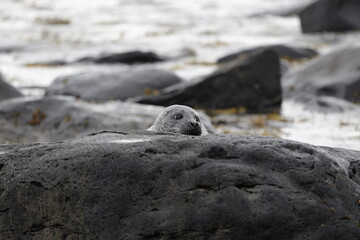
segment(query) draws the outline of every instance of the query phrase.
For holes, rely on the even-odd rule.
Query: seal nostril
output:
[[[200,125],[196,122],[190,122],[190,125],[194,128],[200,127],[198,126]]]

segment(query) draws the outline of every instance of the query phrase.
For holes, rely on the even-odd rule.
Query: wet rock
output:
[[[41,143],[22,145],[0,145],[0,219],[1,223],[0,234],[4,239],[182,239],[239,239],[247,240],[268,239],[280,240],[327,239],[357,239],[359,235],[358,221],[360,217],[359,203],[360,195],[360,152],[341,149],[318,147],[292,141],[267,137],[224,135],[210,135],[197,137],[148,133],[102,133],[75,140],[58,143]]]
[[[163,108],[130,103],[124,103],[115,101],[102,104],[92,104],[67,96],[50,96],[52,97],[40,98],[25,97],[7,100],[0,103],[0,143],[12,142],[19,142],[23,143],[30,142],[57,141],[85,135],[98,130],[138,130],[145,129],[151,126],[158,114]]]
[[[360,30],[360,2],[357,0],[320,0],[315,2],[299,13],[300,18],[302,31],[305,33],[328,32],[342,32],[354,30]]]
[[[85,57],[81,59],[80,59],[76,62],[93,62],[99,64],[113,64],[117,63],[126,64],[147,63],[152,63],[162,61],[164,61],[164,59],[153,52],[131,51],[130,52],[120,53],[108,54],[104,54],[100,56],[96,57]]]
[[[347,100],[355,103],[360,102],[360,62],[356,60],[360,58],[360,48],[348,48],[344,49],[339,49],[328,54],[317,58],[302,66],[289,72],[283,78],[284,92],[287,97],[304,93],[308,93],[320,96],[331,96]]]
[[[5,81],[1,73],[0,74],[0,101],[12,98],[14,98],[23,96],[23,94],[14,87],[10,85],[10,84]]]
[[[312,58],[318,55],[318,53],[315,49],[305,48],[291,47],[284,45],[271,45],[267,46],[262,46],[245,50],[225,56],[217,60],[218,63],[226,63],[243,57],[244,54],[247,54],[261,50],[270,49],[274,51],[282,58],[288,60],[300,60],[310,58]]]
[[[254,14],[250,15],[250,17],[263,17],[269,15],[279,16],[284,17],[288,17],[297,15],[303,10],[310,5],[309,1],[307,1],[303,3],[296,3],[295,5],[288,7],[287,7],[280,9],[267,11]],[[313,1],[315,0],[310,0]]]
[[[25,45],[21,44],[0,44],[0,53],[10,53],[22,50],[24,47],[25,49]]]
[[[350,75],[345,78],[344,82],[332,83],[328,84],[325,86],[320,87],[316,90],[316,94],[318,95],[333,96],[346,99],[353,102],[358,103],[360,102],[360,74],[353,74],[355,75]],[[343,79],[339,79],[340,81]]]
[[[109,73],[91,72],[59,77],[55,79],[46,91],[46,95],[69,95],[90,101],[95,101],[102,102],[110,100],[124,100],[133,97],[146,94],[154,94],[159,90],[164,88],[181,82],[182,80],[172,73],[161,70],[153,69],[143,69],[141,70],[134,70],[111,72]]]
[[[333,112],[341,113],[345,113],[345,111],[348,115],[352,112],[356,114],[359,119],[360,119],[360,106],[357,105],[348,101],[333,97],[327,96],[316,96],[309,94],[300,94],[295,97],[292,100],[303,105],[304,110],[320,113],[318,112],[327,113],[335,113]]]
[[[237,61],[225,64],[213,73],[200,79],[164,89],[158,96],[145,96],[134,99],[135,102],[150,104],[168,106],[174,104],[182,104],[197,108],[208,109],[219,109],[240,108],[252,113],[262,113],[271,112],[279,110],[281,103],[280,70],[279,57],[273,50],[263,50],[265,51],[252,52]]]
[[[90,57],[84,57],[74,61],[70,61],[62,59],[47,60],[43,61],[26,63],[25,66],[32,67],[38,67],[61,66],[70,64],[85,63],[108,64],[129,64],[127,65],[136,64],[141,64],[154,63],[167,60],[164,58],[159,56],[153,52],[132,51],[130,52],[119,53],[101,54],[100,56]],[[0,53],[1,51],[1,45],[0,47]]]

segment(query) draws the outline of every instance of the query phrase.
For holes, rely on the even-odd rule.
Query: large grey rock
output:
[[[360,1],[356,0],[319,0],[310,5],[299,13],[301,24],[302,31],[305,33],[312,33],[329,31],[332,32],[343,32],[353,30],[360,30]]]
[[[12,98],[20,97],[24,95],[14,87],[12,86],[4,80],[2,75],[0,72],[0,101]]]
[[[291,99],[291,100],[301,104],[304,110],[318,113],[321,112],[326,114],[329,113],[346,113],[347,117],[354,113],[354,118],[360,119],[360,106],[351,102],[334,97],[326,96],[315,96],[311,94],[300,94],[295,97]]]
[[[69,96],[51,96],[43,98],[36,98],[28,97],[0,102],[0,144],[5,143],[19,143],[56,141],[73,138],[85,135],[98,130],[144,130],[151,126],[154,122],[157,116],[164,108],[162,107],[116,101],[98,104],[93,104],[79,100]],[[204,113],[198,111],[201,121],[211,133],[213,131],[211,121],[209,117]]]
[[[208,109],[224,109],[235,108],[244,109],[250,113],[262,113],[278,111],[281,105],[282,98],[281,93],[279,56],[272,50],[265,50],[250,53],[243,56],[243,58],[222,66],[215,72],[203,78],[175,86],[164,89],[158,96],[151,96],[137,97],[134,101],[148,104],[168,106],[174,104],[182,104],[197,108]]]
[[[182,80],[174,74],[166,71],[154,69],[144,69],[140,70],[132,70],[107,73],[99,73],[91,72],[59,77],[50,85],[46,92],[46,95],[71,95],[90,101],[97,101],[101,102],[111,100],[124,100],[128,98],[150,93],[181,82]]]
[[[350,48],[340,49],[319,57],[296,69],[289,71],[283,78],[284,93],[286,97],[293,96],[304,93],[308,93],[321,96],[331,96],[344,99],[355,103],[360,102],[360,48]]]
[[[84,135],[97,130],[107,129],[108,130],[138,130],[145,129],[151,126],[158,114],[163,108],[130,103],[124,103],[116,101],[100,104],[92,104],[67,96],[53,96],[44,98],[31,98],[33,97],[11,99],[0,103],[0,143],[12,142],[21,142],[58,141]]]
[[[20,145],[0,145],[0,236],[5,239],[180,239],[305,240],[320,240],[359,239],[360,199],[360,152],[341,149],[318,147],[291,141],[266,137],[248,136],[214,135],[195,137],[176,135],[158,135],[151,133],[103,133],[67,142]]]
[[[167,60],[166,58],[158,56],[155,52],[131,51],[130,52],[116,53],[103,53],[96,56],[89,56],[83,57],[74,61],[69,61],[65,59],[59,59],[47,60],[36,62],[29,62],[25,65],[30,67],[39,66],[59,66],[71,64],[84,63],[108,64],[125,64],[129,65],[136,64],[145,64],[154,63]],[[0,47],[0,53],[1,51],[1,45]]]
[[[280,57],[290,61],[293,60],[300,60],[310,58],[312,58],[318,55],[318,53],[316,50],[308,48],[292,47],[284,45],[271,45],[267,46],[261,46],[249,49],[244,50],[231,54],[225,56],[220,58],[217,62],[220,63],[225,63],[236,60],[236,59],[240,58],[245,54],[247,54],[261,50],[270,49],[275,51]]]

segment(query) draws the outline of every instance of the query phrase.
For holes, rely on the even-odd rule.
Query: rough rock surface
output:
[[[20,145],[0,145],[0,236],[4,239],[159,239],[183,239],[304,240],[317,239],[337,240],[342,239],[353,240],[359,239],[360,202],[360,152],[341,149],[324,148],[296,142],[266,137],[221,135],[210,135],[199,137],[147,133],[103,133],[67,142]]]
[[[23,94],[14,87],[12,86],[4,80],[2,75],[0,72],[0,101],[12,98],[19,97],[23,96]]]
[[[158,114],[163,108],[130,103],[124,103],[116,101],[102,104],[91,104],[74,98],[69,96],[51,96],[44,98],[32,98],[28,97],[12,99],[0,102],[0,143],[12,142],[23,143],[45,141],[57,141],[81,136],[97,130],[101,130],[105,129],[112,130],[140,130],[145,129],[151,126]]]
[[[304,93],[308,93],[323,96],[331,96],[344,99],[355,103],[360,102],[360,62],[357,60],[360,59],[360,48],[347,48],[345,49],[339,49],[328,54],[319,57],[296,69],[291,70],[283,78],[283,83],[285,96],[292,96]]]
[[[86,57],[78,60],[78,62],[92,62],[100,64],[110,64],[119,63],[126,64],[147,63],[152,63],[157,62],[165,60],[159,56],[155,53],[151,52],[133,51],[129,52],[111,54],[107,54],[96,57]]]
[[[218,63],[224,63],[232,61],[242,57],[243,54],[249,54],[249,53],[261,50],[269,49],[273,50],[277,53],[278,53],[280,57],[285,59],[288,60],[299,60],[314,57],[318,55],[318,51],[308,48],[306,48],[292,47],[284,45],[271,45],[267,46],[262,46],[250,49],[245,50],[225,56],[217,60]]]
[[[101,102],[111,100],[125,100],[125,99],[154,92],[169,86],[182,82],[181,79],[172,73],[161,70],[153,69],[143,69],[141,70],[132,70],[108,73],[99,73],[91,72],[59,77],[50,85],[46,92],[46,95],[71,95],[90,101],[96,101]]]
[[[341,32],[355,30],[360,30],[360,1],[356,0],[319,0],[310,5],[299,13],[301,24],[303,33],[312,33],[328,31],[335,32]]]
[[[281,94],[279,56],[272,50],[265,50],[250,53],[238,60],[222,66],[213,73],[200,79],[164,89],[158,96],[145,96],[137,98],[134,101],[141,103],[168,106],[174,104],[181,104],[190,106],[195,108],[212,109],[244,108],[248,113],[263,113],[276,111],[280,109],[282,96]]]

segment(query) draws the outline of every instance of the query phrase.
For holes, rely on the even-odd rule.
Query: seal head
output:
[[[201,122],[200,118],[196,111],[189,107],[182,105],[173,105],[166,108],[159,114],[154,123],[148,130],[153,131],[175,133],[186,135],[193,135],[197,136],[204,135],[208,134],[207,130]]]

